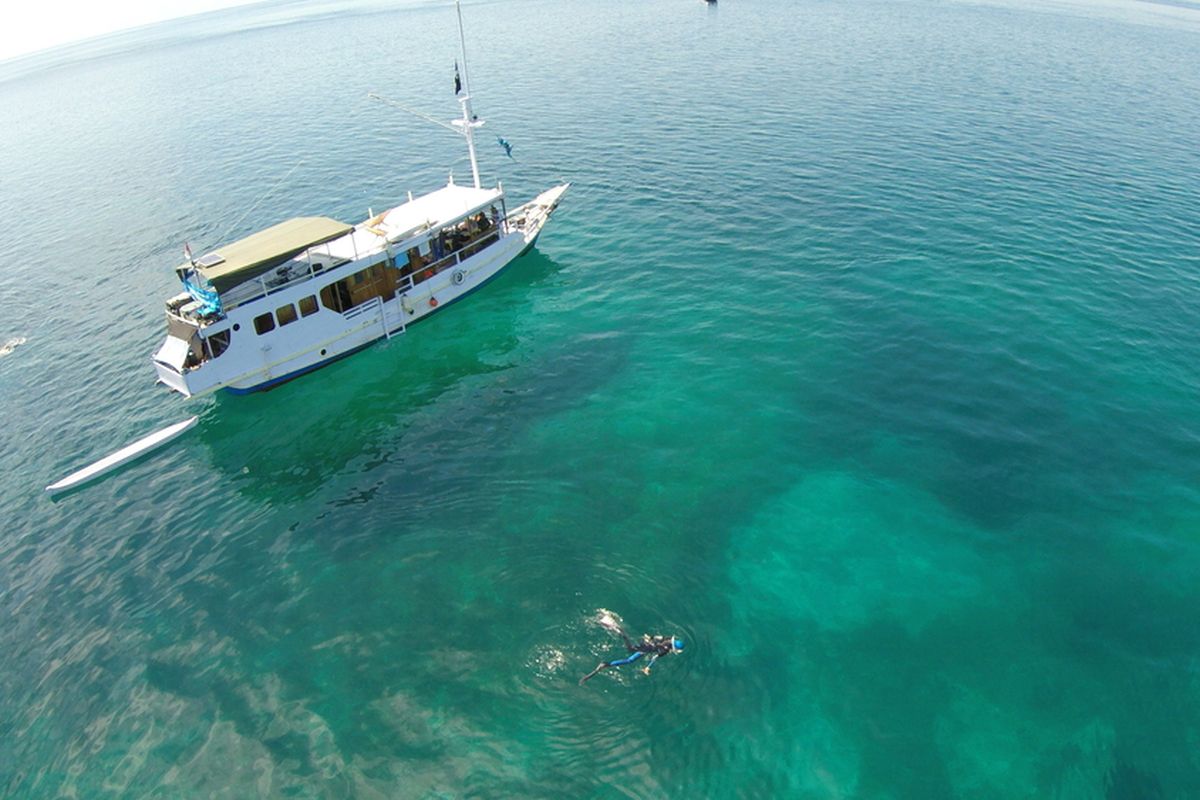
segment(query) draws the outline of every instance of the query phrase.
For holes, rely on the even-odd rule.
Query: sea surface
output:
[[[395,339],[267,393],[186,401],[155,385],[151,363],[184,241],[198,253],[294,215],[328,214],[352,222],[469,172],[461,139],[367,96],[372,91],[437,117],[454,118],[455,10],[436,3],[284,2],[176,21],[0,65],[0,797],[11,798],[1027,798],[1127,800],[1200,798],[1200,4],[1193,3],[754,0],[507,0],[463,5],[484,173],[519,203],[564,178],[574,185],[536,247],[487,288]],[[84,490],[51,501],[45,484],[189,413],[201,423],[178,443]],[[624,650],[597,622],[610,611],[633,633],[676,633],[689,643],[647,675],[627,666],[578,685],[580,675]]]

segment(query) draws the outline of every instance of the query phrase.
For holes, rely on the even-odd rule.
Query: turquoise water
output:
[[[369,90],[450,118],[455,29],[450,5],[280,4],[170,24],[6,67],[0,87],[0,343],[25,338],[0,360],[0,616],[0,795],[8,797],[421,797],[1188,798],[1200,796],[1200,405],[1200,277],[1200,12],[1189,4],[891,3],[516,0],[465,6],[477,110],[515,147],[513,163],[486,139],[483,171],[521,201],[563,177],[575,183],[537,248],[486,290],[396,339],[266,394],[185,402],[154,386],[150,362],[183,240],[199,250],[295,214],[332,214],[352,221],[469,170],[455,138],[366,98]],[[202,421],[179,445],[58,502],[40,491],[64,473],[191,412]],[[680,632],[691,644],[648,677],[630,669],[576,681],[619,647],[594,621],[602,608],[619,613],[633,632]]]

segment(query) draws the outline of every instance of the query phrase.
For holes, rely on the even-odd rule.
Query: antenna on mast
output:
[[[368,97],[395,107],[426,120],[459,133],[466,138],[474,185],[478,189],[482,188],[476,153],[474,138],[474,129],[485,124],[472,111],[469,78],[467,67],[461,8],[459,0],[455,0],[459,29],[460,47],[461,75],[459,69],[459,62],[455,61],[455,93],[462,107],[462,118],[446,123],[422,112],[414,110],[392,100],[371,92]]]
[[[473,132],[475,127],[483,126],[484,121],[480,120],[474,115],[471,105],[471,95],[467,62],[465,51],[465,40],[460,1],[455,0],[460,40],[460,54],[462,62],[462,78],[460,87],[459,75],[456,67],[456,95],[460,94],[459,101],[462,107],[463,115],[462,120],[455,120],[452,124],[460,129],[467,141],[469,155],[475,188],[481,188],[481,183],[476,154]],[[465,93],[461,90],[465,87]]]

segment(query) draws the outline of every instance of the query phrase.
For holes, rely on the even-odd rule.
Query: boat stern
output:
[[[187,367],[185,366],[189,353],[190,348],[188,342],[173,336],[167,336],[163,343],[152,357],[159,382],[187,397],[192,395],[186,377]]]
[[[208,365],[206,361],[197,365],[191,355],[191,347],[188,342],[169,334],[152,358],[158,382],[186,397],[192,397],[213,391],[221,386],[220,377],[211,369],[205,369]]]

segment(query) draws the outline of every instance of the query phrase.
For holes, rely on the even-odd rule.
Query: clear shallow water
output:
[[[0,786],[6,796],[487,796],[1067,798],[1195,797],[1200,791],[1197,584],[1198,353],[1200,13],[1183,5],[721,3],[597,4],[516,0],[466,8],[478,110],[516,147],[517,164],[485,146],[485,170],[521,199],[565,176],[576,183],[538,249],[475,298],[393,341],[266,394],[183,403],[152,387],[151,353],[182,240],[204,247],[298,213],[355,219],[467,169],[456,140],[365,99],[369,90],[452,116],[453,14],[447,7],[283,6],[155,28],[0,82],[6,117],[0,129],[0,342],[26,339],[1,358]],[[56,503],[40,495],[46,482],[190,411],[202,422],[178,447]],[[591,620],[600,607],[618,611],[633,630],[680,631],[693,645],[647,679],[634,671],[575,681],[617,647]]]

